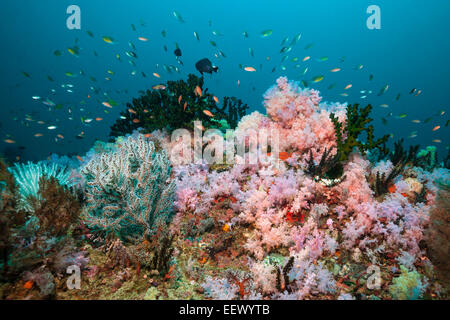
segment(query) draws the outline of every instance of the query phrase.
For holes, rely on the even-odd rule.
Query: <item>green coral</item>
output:
[[[338,152],[340,161],[346,161],[353,150],[354,147],[357,147],[361,153],[365,154],[365,152],[376,148],[381,148],[384,143],[388,140],[389,136],[388,134],[379,139],[374,140],[373,125],[368,125],[373,119],[369,117],[372,107],[370,104],[364,108],[360,109],[358,104],[347,105],[346,112],[347,118],[345,124],[342,124],[335,115],[334,113],[330,113],[330,118],[334,125],[336,133]],[[366,143],[358,139],[358,138],[362,132],[366,132]]]
[[[133,99],[131,104],[127,103],[127,110],[121,113],[121,117],[111,128],[110,136],[122,136],[132,132],[139,128],[143,128],[143,133],[149,133],[159,129],[165,129],[170,132],[176,129],[193,129],[195,120],[200,120],[205,129],[213,128],[218,129],[235,128],[240,118],[245,115],[248,105],[244,104],[241,100],[233,97],[224,97],[221,107],[216,102],[216,97],[208,92],[208,88],[204,88],[204,79],[189,73],[187,81],[182,80],[174,81],[168,81],[164,89],[158,89],[148,90],[141,97]],[[197,86],[202,91],[200,95],[197,89],[196,91]],[[213,117],[207,114],[209,110],[213,115]]]
[[[400,266],[401,270],[401,275],[393,279],[393,284],[389,287],[389,291],[393,299],[400,300],[416,300],[421,298],[425,290],[428,285],[426,281],[422,282],[420,274],[416,270],[410,271],[404,266]]]

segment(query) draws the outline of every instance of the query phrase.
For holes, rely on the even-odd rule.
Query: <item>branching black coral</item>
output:
[[[354,147],[358,147],[361,153],[377,148],[379,148],[388,140],[389,136],[386,135],[379,139],[375,140],[373,132],[374,130],[373,125],[367,125],[374,119],[368,118],[373,106],[369,105],[360,110],[358,104],[348,105],[346,110],[347,118],[345,124],[341,124],[333,112],[329,115],[334,125],[336,134],[338,151],[340,155],[340,160],[345,161],[347,160]],[[367,135],[365,143],[358,139],[359,135],[365,131]]]
[[[209,93],[207,88],[203,88],[204,84],[204,77],[198,77],[189,73],[187,81],[182,80],[174,81],[168,81],[167,85],[161,86],[152,90],[147,90],[145,94],[138,98],[132,100],[132,104],[128,103],[127,110],[121,113],[121,118],[111,128],[110,136],[123,136],[139,128],[143,128],[143,133],[150,133],[155,130],[160,129],[165,129],[170,132],[178,128],[193,129],[193,122],[197,120],[201,121],[204,128],[216,128],[220,129],[226,124],[232,128],[236,126],[239,119],[245,115],[248,105],[244,104],[240,99],[225,97],[221,108],[219,107],[215,96]]]
[[[407,163],[411,163],[412,165],[416,165],[417,163],[417,154],[419,149],[419,145],[411,146],[410,145],[409,152],[407,152],[403,147],[403,139],[399,140],[399,141],[394,143],[394,151],[391,153],[389,158],[394,165],[394,166],[399,164],[402,162],[406,164]]]

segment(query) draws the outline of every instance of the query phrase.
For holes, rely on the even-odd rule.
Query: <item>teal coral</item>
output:
[[[86,186],[87,203],[85,214],[87,224],[94,228],[113,233],[124,241],[136,242],[148,239],[157,232],[158,227],[165,227],[172,217],[172,206],[175,193],[175,183],[170,180],[171,168],[165,152],[155,152],[154,144],[142,135],[136,137],[130,136],[116,151],[109,153],[103,153],[100,157],[95,157],[81,170],[87,181]]]
[[[56,163],[48,164],[42,161],[37,163],[28,162],[27,164],[15,164],[15,166],[8,169],[14,176],[16,182],[19,187],[19,191],[20,197],[18,207],[29,212],[34,211],[30,202],[31,197],[39,199],[39,183],[42,176],[46,176],[47,178],[54,177],[58,182],[62,186],[70,187],[74,185],[74,182],[71,176],[71,172],[64,167],[59,166]]]

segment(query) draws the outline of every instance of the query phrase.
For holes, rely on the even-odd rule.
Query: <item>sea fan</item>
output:
[[[170,163],[164,151],[156,153],[154,144],[142,135],[136,137],[130,136],[120,148],[110,153],[105,153],[98,157],[94,157],[81,171],[87,181],[86,186],[87,205],[85,213],[88,225],[94,228],[114,233],[124,241],[138,241],[148,238],[156,232],[159,226],[164,226],[171,220],[175,191],[175,183],[170,180],[171,172]]]

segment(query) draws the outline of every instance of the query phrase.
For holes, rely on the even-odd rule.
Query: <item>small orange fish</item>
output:
[[[195,94],[201,97],[202,97],[202,91],[200,87],[198,86],[197,85],[194,91]]]
[[[109,108],[111,108],[113,107],[109,104],[111,103],[106,102],[102,102],[103,105]]]
[[[338,68],[333,68],[335,69],[331,69],[330,72],[338,72],[342,69]]]
[[[203,109],[203,113],[210,117],[214,117],[214,116],[210,111],[205,109],[204,111]]]
[[[248,72],[256,72],[256,69],[252,67],[245,67],[244,70]]]
[[[201,130],[204,131],[205,131],[205,128],[200,124],[195,127]]]
[[[185,102],[184,105],[184,112],[187,106],[187,102]]]
[[[228,232],[230,230],[230,226],[227,224],[225,224],[222,229],[224,232]]]
[[[303,62],[304,62],[310,59],[310,56],[306,56],[303,60]]]
[[[13,144],[17,142],[11,139],[6,139],[3,141],[9,144]]]
[[[181,102],[182,96],[181,94],[178,98],[178,104],[182,103]]]
[[[148,113],[150,111],[146,109],[142,110],[145,112],[143,113]]]
[[[145,42],[149,40],[148,38],[144,37],[138,37],[138,38],[140,41],[144,41]]]
[[[64,139],[64,136],[60,134],[58,134],[57,137],[61,139]]]
[[[102,121],[104,119],[100,117],[98,117],[94,120],[98,121]]]
[[[34,282],[30,280],[26,282],[25,283],[23,287],[28,290],[32,288],[34,283],[32,283]]]
[[[153,135],[149,133],[148,133],[144,135],[145,138],[149,138]]]
[[[441,128],[440,127],[439,125],[438,125],[439,126],[435,126],[432,131],[436,131]]]
[[[41,133],[37,133],[33,136],[36,137],[41,137],[44,135]]]
[[[279,155],[279,159],[283,161],[287,160],[288,159],[292,156],[292,153],[284,152],[280,152]]]
[[[214,101],[218,104],[219,104],[219,99],[215,96],[213,96]]]
[[[133,109],[129,108],[128,111],[133,114],[136,114],[136,111]]]
[[[395,193],[396,191],[396,186],[395,185],[391,185],[388,189],[389,192],[391,193]]]
[[[76,154],[76,158],[81,162],[83,162],[84,161],[81,156],[77,155]]]
[[[351,88],[352,86],[352,84],[349,84],[343,89],[347,90]]]
[[[139,119],[138,119],[133,119],[132,122],[136,124],[141,122],[140,121]]]
[[[155,77],[160,78],[161,76],[157,73],[153,73],[153,74]]]

